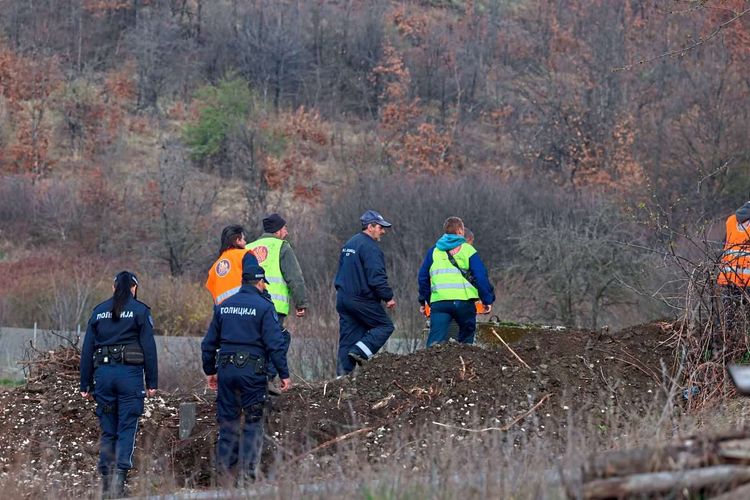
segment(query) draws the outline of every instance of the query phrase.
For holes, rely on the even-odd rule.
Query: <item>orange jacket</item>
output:
[[[239,291],[242,280],[242,261],[245,254],[249,252],[254,255],[251,250],[234,248],[224,251],[216,262],[213,264],[208,273],[208,277],[206,283],[206,287],[212,295],[215,304],[219,304],[224,300]]]
[[[738,223],[736,215],[734,214],[727,218],[726,225],[726,236],[724,250],[721,259],[721,268],[717,280],[718,284],[723,285],[733,285],[741,287],[748,287],[750,284],[750,221],[740,224]]]

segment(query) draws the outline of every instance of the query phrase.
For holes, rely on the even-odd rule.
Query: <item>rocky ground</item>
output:
[[[478,430],[522,428],[527,435],[559,441],[570,411],[582,410],[596,418],[614,411],[638,416],[655,399],[664,395],[662,369],[672,364],[669,324],[654,323],[614,333],[564,330],[532,329],[508,347],[487,337],[483,345],[469,346],[452,343],[406,355],[381,354],[348,378],[310,383],[299,380],[291,391],[273,400],[268,413],[265,464],[315,463],[322,476],[328,473],[326,465],[342,446],[355,447],[370,464],[393,459],[417,461],[420,443],[403,437],[441,428],[443,439],[462,439]],[[72,349],[42,354],[33,365],[27,385],[0,392],[0,478],[13,476],[24,492],[64,491],[74,497],[88,494],[95,480],[98,429],[94,403],[81,399],[77,387],[78,354]],[[139,431],[134,478],[149,477],[154,491],[182,487],[206,487],[210,485],[215,435],[212,395],[172,393],[148,399]],[[197,422],[189,439],[178,439],[178,406],[187,401],[197,405]],[[275,474],[266,464],[266,473]]]

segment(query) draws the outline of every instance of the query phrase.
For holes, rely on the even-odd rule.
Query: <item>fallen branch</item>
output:
[[[414,397],[414,396],[411,392],[407,391],[404,387],[395,380],[393,380],[392,383],[394,385],[402,391],[408,396],[410,397]]]
[[[302,459],[318,451],[331,445],[335,444],[362,433],[371,431],[375,427],[367,427],[342,435],[336,437],[319,445],[312,449],[301,454],[294,458],[288,463],[292,463]]]
[[[588,499],[611,498],[620,498],[633,495],[653,494],[658,492],[673,491],[678,491],[684,488],[694,489],[717,484],[738,484],[750,481],[750,467],[742,466],[721,465],[717,466],[668,472],[662,472],[639,474],[594,481],[584,484],[583,498]]]
[[[527,369],[531,370],[530,366],[512,349],[500,335],[496,332],[494,328],[490,329],[493,333],[510,352],[516,357],[518,361],[524,365]]]
[[[711,498],[711,500],[734,500],[740,498],[750,498],[750,484],[744,484],[744,485],[720,495]]]
[[[442,427],[474,433],[478,433],[492,431],[498,431],[505,432],[532,413],[544,403],[548,398],[552,396],[552,392],[542,397],[540,401],[535,404],[532,408],[522,415],[518,417],[508,424],[502,427],[491,427],[480,429],[471,429],[442,423],[433,421],[432,423]]]
[[[294,372],[293,376],[297,378],[304,383],[307,387],[311,389],[313,388],[311,384],[309,382],[299,375],[295,373]]]

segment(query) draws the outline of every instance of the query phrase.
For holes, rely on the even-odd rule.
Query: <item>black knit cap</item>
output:
[[[286,225],[286,221],[278,213],[274,213],[269,215],[263,219],[263,228],[264,232],[269,233],[274,233],[282,229]]]

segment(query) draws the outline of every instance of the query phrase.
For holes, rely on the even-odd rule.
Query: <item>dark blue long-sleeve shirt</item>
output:
[[[353,297],[382,301],[386,302],[392,299],[394,294],[388,283],[384,255],[376,241],[365,233],[361,232],[357,234],[345,243],[341,251],[338,270],[334,283],[337,291]]]
[[[490,282],[488,276],[488,272],[477,252],[469,258],[469,268],[476,280],[480,300],[483,304],[490,305],[494,303],[495,299],[494,288]],[[430,270],[433,263],[433,253],[436,246],[432,246],[428,251],[418,272],[419,296],[419,302],[422,304],[429,304],[431,293]]]
[[[158,367],[156,346],[153,333],[153,323],[149,306],[131,297],[125,304],[118,320],[112,318],[113,299],[108,300],[96,306],[88,323],[82,349],[80,367],[80,391],[90,393],[93,389],[94,366],[93,353],[97,348],[105,346],[139,344],[144,352],[144,365],[146,388],[151,389],[158,389]]]
[[[241,285],[240,291],[215,307],[211,323],[201,344],[203,369],[206,375],[217,374],[216,363],[217,350],[227,353],[246,351],[252,356],[264,359],[269,356],[281,379],[290,378],[284,346],[284,340],[273,303],[268,296],[262,294],[254,285]]]

